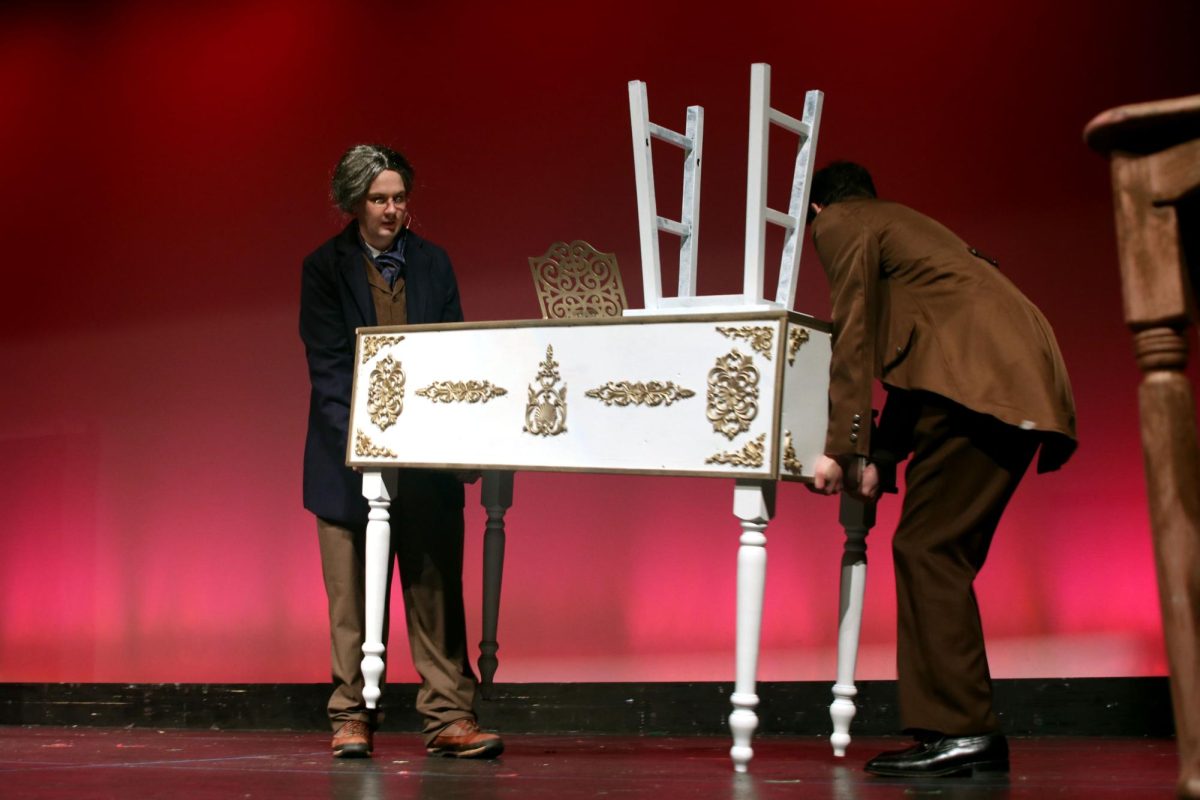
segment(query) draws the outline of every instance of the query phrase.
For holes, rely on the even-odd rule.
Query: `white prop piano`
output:
[[[484,611],[480,671],[486,687],[494,678],[505,512],[512,502],[512,473],[520,469],[733,478],[733,512],[742,527],[738,553],[736,675],[730,720],[734,769],[744,772],[752,756],[751,739],[757,724],[756,678],[766,560],[766,527],[773,514],[776,482],[811,480],[813,463],[823,450],[826,425],[830,326],[792,310],[822,99],[821,92],[808,92],[801,120],[769,107],[769,66],[752,66],[746,254],[742,295],[697,297],[695,291],[703,111],[690,106],[684,134],[649,123],[645,83],[631,82],[629,89],[638,201],[645,308],[605,317],[602,306],[623,306],[623,287],[575,280],[565,269],[553,272],[559,283],[543,294],[543,311],[565,310],[563,319],[367,328],[359,330],[347,463],[362,470],[364,493],[371,507],[366,546],[366,639],[363,666],[367,706],[374,707],[380,695],[384,598],[389,559],[389,504],[394,492],[396,466],[485,471],[481,499],[489,515],[484,540]],[[843,501],[843,520],[849,536],[844,560],[838,678],[833,708],[835,753],[844,754],[853,707],[853,678],[865,567],[865,538],[872,509]],[[684,206],[679,222],[658,216],[655,206],[650,141],[653,136],[685,150]],[[772,123],[799,135],[790,204],[786,214],[766,207],[767,134]],[[773,300],[764,299],[764,239],[768,221],[786,228],[779,283]],[[658,231],[680,236],[679,288],[676,297],[662,297]]]

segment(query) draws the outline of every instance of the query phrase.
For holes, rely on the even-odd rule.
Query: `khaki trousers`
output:
[[[454,480],[446,474],[402,472],[396,498],[391,507],[392,561],[398,562],[411,656],[422,681],[415,706],[424,719],[423,732],[427,742],[452,721],[475,716],[477,681],[469,662],[462,591],[463,519],[461,506],[446,502],[445,480]],[[364,683],[361,666],[365,621],[365,528],[349,527],[318,517],[317,528],[329,611],[333,691],[327,709],[334,730],[347,720],[366,721],[374,727],[383,716],[367,710],[362,695]],[[389,642],[390,569],[382,641]]]
[[[992,708],[992,685],[973,581],[984,563],[1000,517],[1029,465],[1039,443],[1037,435],[974,412],[934,394],[890,390],[881,425],[882,438],[891,443],[908,441],[895,448],[902,452],[911,447],[902,512],[893,541],[898,614],[898,688],[901,722],[907,731],[933,731],[959,736],[995,732],[999,726]]]

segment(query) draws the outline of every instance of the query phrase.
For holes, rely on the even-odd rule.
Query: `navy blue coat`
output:
[[[305,508],[320,517],[352,527],[365,526],[369,507],[362,495],[362,476],[345,465],[349,411],[354,367],[356,328],[378,324],[364,268],[364,253],[358,237],[357,222],[353,219],[341,233],[327,241],[303,260],[299,330],[305,346],[311,386],[309,418],[304,457],[303,496]],[[463,317],[456,280],[449,257],[443,249],[408,231],[405,250],[406,309],[408,322],[414,324],[462,321]],[[440,475],[446,501],[463,505],[463,487],[449,474]]]

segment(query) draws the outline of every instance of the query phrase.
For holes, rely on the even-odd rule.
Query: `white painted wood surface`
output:
[[[365,632],[363,648],[364,657],[361,668],[365,679],[364,699],[368,708],[375,708],[381,694],[380,681],[384,668],[384,646],[382,640],[388,572],[391,566],[390,549],[390,503],[396,491],[397,475],[394,470],[381,472],[373,471],[363,475],[363,493],[369,504],[368,522],[365,537]]]
[[[751,740],[758,723],[756,710],[759,700],[756,690],[756,683],[767,558],[765,529],[774,513],[776,484],[772,482],[739,480],[735,483],[733,509],[742,529],[737,559],[736,637],[735,685],[731,700],[733,707],[729,720],[733,741],[730,753],[736,772],[745,773],[753,756]]]
[[[865,594],[867,563],[867,549],[866,538],[875,522],[875,504],[862,502],[843,494],[840,509],[840,522],[844,528],[846,537],[840,573],[837,666],[837,679],[832,691],[834,698],[830,708],[833,730],[831,741],[835,756],[843,757],[851,740],[849,729],[857,709],[854,699],[856,695],[855,674]]]
[[[796,480],[811,478],[812,465],[823,450],[827,413],[829,335],[823,324],[800,315],[772,312],[680,318],[618,318],[600,321],[554,320],[504,325],[464,323],[368,329],[361,335],[352,407],[348,464],[362,468],[404,465],[436,468],[621,472]],[[709,416],[709,381],[730,361],[738,361],[753,378],[753,397],[740,431],[729,425],[719,431]],[[529,400],[549,350],[565,401],[565,431],[552,435],[535,435],[524,429]],[[623,405],[587,395],[620,383],[670,385],[693,394],[661,402]],[[369,405],[375,373],[386,368],[403,373],[402,410],[396,417],[373,420]],[[474,402],[440,402],[419,393],[437,383],[487,382],[505,394]],[[741,451],[755,441],[761,444],[764,459],[758,467],[713,459]],[[795,474],[781,469],[784,433],[788,433],[802,470]],[[808,340],[790,353],[789,329],[807,330]],[[370,352],[361,340],[372,337],[399,339]],[[365,438],[381,454],[370,455],[356,449]]]
[[[802,119],[797,119],[771,106],[771,72],[769,64],[752,64],[748,144],[747,195],[743,293],[747,303],[759,303],[764,299],[766,226],[768,222],[782,227],[786,230],[774,300],[781,307],[793,309],[798,281],[798,270],[824,94],[815,90],[806,92]],[[788,208],[786,213],[771,208],[767,203],[770,125],[786,129],[798,137]]]
[[[650,314],[659,311],[663,297],[658,232],[668,232],[680,238],[678,297],[695,296],[699,235],[699,216],[702,166],[704,113],[702,106],[689,106],[686,111],[685,132],[681,134],[669,128],[650,122],[646,83],[632,80],[628,86],[642,268],[644,307]],[[658,213],[654,179],[652,138],[674,145],[683,150],[683,181],[680,220],[673,220]]]
[[[776,480],[807,481],[824,444],[830,347],[828,326],[803,315],[774,311],[684,316],[434,325],[360,329],[347,462],[364,470],[364,492],[372,506],[368,533],[367,628],[363,665],[368,706],[375,707],[383,665],[382,626],[387,554],[387,508],[394,486],[395,466],[485,470],[482,498],[488,517],[484,546],[484,624],[480,669],[489,684],[496,668],[498,614],[505,533],[503,517],[512,500],[513,470],[564,470],[734,477],[734,512],[741,526],[738,558],[736,683],[731,718],[734,769],[745,772],[753,753],[750,741],[757,726],[756,680],[766,562],[766,528],[773,512]],[[528,407],[546,370],[548,350],[552,352],[554,382],[566,409],[563,431],[539,436],[526,429]],[[623,405],[586,394],[622,382],[667,385],[692,392],[691,396]],[[493,389],[488,399],[440,402],[428,388],[448,382],[479,386],[486,381]],[[744,392],[742,415],[713,415],[730,393]],[[377,390],[380,372],[391,374],[393,395],[382,404]],[[734,362],[741,380],[723,384]],[[754,443],[761,448],[760,464],[754,462]]]

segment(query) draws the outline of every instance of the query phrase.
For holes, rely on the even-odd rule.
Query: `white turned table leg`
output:
[[[483,590],[482,637],[478,662],[482,686],[485,697],[489,695],[498,665],[496,654],[498,650],[497,631],[506,536],[504,520],[505,513],[512,503],[513,491],[513,473],[505,471],[484,471],[482,480],[481,503],[487,512],[487,518],[483,546]]]
[[[843,493],[840,508],[840,522],[845,530],[846,540],[841,564],[837,664],[837,680],[832,690],[834,698],[829,710],[833,725],[831,741],[835,756],[843,757],[851,740],[849,733],[851,722],[856,712],[856,706],[853,699],[856,695],[855,674],[863,609],[867,565],[866,550],[866,538],[875,521],[875,504],[862,502]]]
[[[766,570],[765,529],[774,512],[776,485],[772,482],[740,480],[735,483],[733,510],[742,527],[737,560],[736,675],[734,692],[731,696],[732,710],[729,720],[733,741],[730,753],[736,772],[745,773],[753,754],[751,740],[758,723],[756,681]]]
[[[364,678],[364,698],[367,708],[374,710],[381,695],[380,683],[384,668],[383,625],[388,572],[391,567],[389,507],[396,491],[397,470],[369,471],[363,473],[363,493],[370,507],[365,538],[365,625],[363,650],[364,656],[361,667]]]

